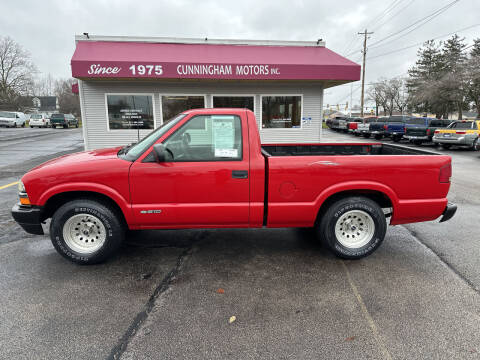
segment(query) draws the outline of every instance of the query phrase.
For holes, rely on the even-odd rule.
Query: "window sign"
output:
[[[301,128],[302,99],[301,96],[262,96],[262,128]]]
[[[154,129],[153,104],[153,100],[151,95],[107,95],[107,99],[108,119],[109,129]]]
[[[238,155],[238,150],[234,148],[235,139],[234,118],[233,116],[212,116],[213,124],[212,122],[213,128],[214,152],[215,157],[219,157],[236,158]]]

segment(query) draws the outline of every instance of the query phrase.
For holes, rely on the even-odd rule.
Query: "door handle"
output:
[[[248,177],[248,171],[246,170],[232,170],[232,178],[245,179],[249,178]]]

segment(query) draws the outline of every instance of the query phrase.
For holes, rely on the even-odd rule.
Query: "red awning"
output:
[[[90,41],[77,41],[76,49],[71,61],[72,76],[76,78],[125,78],[194,79],[275,80],[325,80],[345,82],[360,80],[360,65],[349,60],[322,46],[275,46],[208,44],[161,43],[122,41]]]

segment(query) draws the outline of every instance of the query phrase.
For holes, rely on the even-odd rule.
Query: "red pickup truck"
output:
[[[368,255],[378,248],[385,236],[388,216],[392,225],[433,220],[441,216],[441,222],[454,216],[457,207],[446,199],[450,185],[451,157],[399,146],[374,143],[333,144],[277,144],[261,145],[257,123],[253,112],[245,109],[198,109],[184,112],[154,131],[139,142],[128,146],[75,153],[46,162],[25,174],[19,183],[20,202],[11,209],[14,218],[28,233],[43,234],[42,222],[51,217],[50,234],[53,245],[60,254],[77,263],[89,264],[103,261],[118,249],[124,238],[127,229],[314,227],[319,236],[337,256],[354,259]]]

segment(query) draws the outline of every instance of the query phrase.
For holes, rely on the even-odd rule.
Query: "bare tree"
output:
[[[80,104],[78,95],[72,93],[72,86],[75,81],[74,79],[61,79],[56,81],[55,86],[55,95],[57,96],[60,110],[60,112],[65,113],[70,113],[79,116],[80,114]]]
[[[20,96],[28,93],[33,83],[33,77],[37,71],[35,66],[30,59],[30,54],[19,44],[9,37],[0,37],[0,106],[18,108],[19,104]]]
[[[32,95],[39,96],[53,96],[55,92],[56,81],[55,80],[51,74],[50,73],[45,76],[35,79],[33,86]]]
[[[405,82],[403,79],[395,78],[393,79],[381,79],[375,83],[368,89],[369,99],[375,102],[377,107],[377,117],[378,115],[378,109],[381,105],[383,109],[384,115],[392,115],[395,110],[402,112],[406,111],[407,103],[407,91]]]

